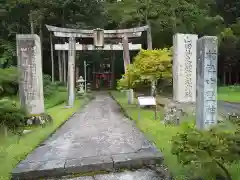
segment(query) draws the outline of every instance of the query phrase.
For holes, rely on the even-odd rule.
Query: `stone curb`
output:
[[[150,149],[148,148],[138,152],[119,154],[109,156],[95,157],[88,157],[79,159],[61,160],[55,160],[43,162],[25,163],[21,163],[13,170],[12,175],[12,180],[33,180],[41,178],[60,177],[64,176],[91,172],[91,173],[103,171],[112,172],[118,171],[120,169],[136,169],[144,167],[144,166],[161,164],[163,160],[162,154],[154,149]]]

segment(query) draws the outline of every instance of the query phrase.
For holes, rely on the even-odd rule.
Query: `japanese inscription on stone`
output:
[[[19,73],[19,90],[21,106],[25,108],[28,112],[30,114],[39,114],[44,113],[43,87],[42,76],[42,68],[41,49],[40,40],[38,36],[36,35],[17,35],[17,53]]]
[[[206,129],[213,125],[217,123],[217,38],[213,36],[205,36],[198,40],[198,53],[197,82],[197,127],[200,129]]]
[[[180,102],[195,102],[196,98],[196,42],[198,38],[198,36],[194,34],[181,34],[177,33],[173,38],[174,59],[173,62],[173,84],[174,100]]]
[[[193,98],[193,94],[192,89],[193,88],[192,81],[192,71],[193,73],[192,64],[191,58],[192,54],[192,40],[188,38],[190,37],[188,36],[187,35],[184,39],[185,55],[185,70],[184,68],[185,76],[185,96],[187,99],[191,99]]]

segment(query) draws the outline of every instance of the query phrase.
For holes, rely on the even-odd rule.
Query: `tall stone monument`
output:
[[[204,36],[197,41],[197,107],[196,112],[197,116],[197,120],[196,124],[198,129],[207,129],[211,126],[216,124],[217,122],[217,61],[218,53],[217,46],[218,48],[217,41],[217,37],[213,36]]]
[[[22,107],[25,108],[30,115],[35,115],[39,114],[44,113],[44,100],[43,91],[42,68],[42,55],[40,39],[38,35],[34,34],[16,34],[17,46],[17,54],[19,74],[19,88],[20,102]]]
[[[68,64],[68,96],[68,102],[67,106],[70,107],[72,107],[74,105],[75,95],[75,64],[76,48],[76,42],[74,37],[70,37],[69,39],[69,43]]]
[[[178,102],[195,102],[196,100],[196,47],[198,36],[194,34],[180,34],[178,33],[173,36],[173,91],[173,99]]]

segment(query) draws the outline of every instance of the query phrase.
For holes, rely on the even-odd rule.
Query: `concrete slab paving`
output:
[[[25,175],[25,179],[30,179],[40,177],[48,177],[50,172],[53,170],[58,170],[56,172],[68,174],[80,172],[85,172],[95,170],[105,170],[114,169],[114,160],[116,159],[121,160],[116,164],[124,168],[127,160],[131,164],[151,164],[155,163],[154,158],[158,160],[162,160],[162,155],[144,136],[135,126],[133,122],[127,118],[120,112],[120,108],[114,100],[108,94],[97,94],[95,99],[84,108],[71,117],[66,123],[42,144],[26,157],[26,159],[19,163],[12,173],[14,179],[18,179],[23,171]],[[27,164],[33,164],[30,169]],[[92,162],[95,157],[96,162]],[[104,160],[100,159],[105,156]],[[127,155],[128,159],[125,158]]]

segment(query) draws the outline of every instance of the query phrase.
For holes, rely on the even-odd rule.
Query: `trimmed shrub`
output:
[[[6,127],[9,129],[15,131],[17,127],[18,128],[24,125],[25,115],[25,111],[22,109],[18,107],[17,107],[16,103],[10,100],[5,99],[0,101],[0,123],[1,125]]]
[[[202,131],[198,130],[193,127],[188,127],[182,132],[173,137],[172,142],[172,153],[178,157],[178,161],[185,166],[189,166],[192,170],[191,172],[197,177],[209,178],[223,177],[227,180],[231,180],[232,179],[228,169],[228,164],[231,163],[236,162],[240,160],[240,128],[235,124],[229,122],[225,122],[213,128],[208,131]]]

